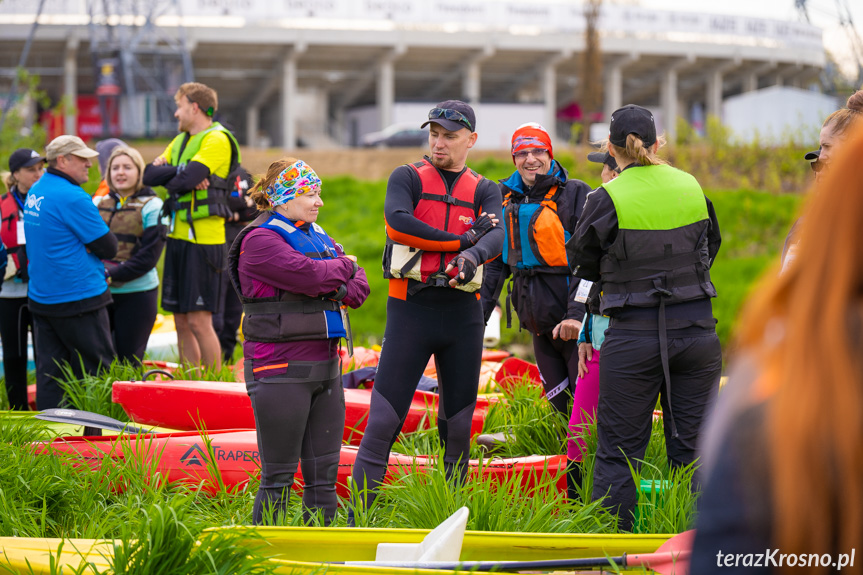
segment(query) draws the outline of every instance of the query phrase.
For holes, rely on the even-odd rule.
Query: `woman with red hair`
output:
[[[863,362],[859,353],[863,336],[863,162],[863,124],[856,121],[841,149],[831,158],[831,168],[818,182],[800,226],[796,258],[782,274],[768,274],[745,310],[738,335],[740,352],[718,407],[706,430],[702,461],[707,484],[700,504],[691,573],[729,572],[728,566],[762,566],[759,572],[792,572],[825,573],[839,570],[860,574],[862,561],[852,562],[854,550],[863,540]]]

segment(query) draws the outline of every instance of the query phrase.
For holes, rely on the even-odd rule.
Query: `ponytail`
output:
[[[632,132],[627,137],[625,147],[621,147],[609,142],[608,147],[612,149],[615,157],[619,166],[633,163],[644,166],[653,165],[665,165],[669,163],[654,154],[649,148],[645,147],[641,138]],[[665,139],[661,136],[658,136],[657,142],[661,148],[665,143]]]

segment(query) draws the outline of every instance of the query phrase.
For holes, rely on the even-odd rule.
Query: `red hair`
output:
[[[752,404],[766,402],[766,416],[763,423],[769,455],[769,491],[772,497],[774,544],[785,553],[826,553],[849,552],[863,541],[863,362],[860,351],[863,340],[863,161],[863,123],[852,126],[833,166],[811,197],[800,231],[797,255],[789,268],[779,276],[770,276],[754,293],[740,323],[739,344],[753,353],[761,368],[749,398]],[[856,574],[862,571],[860,562],[849,571]],[[830,571],[812,567],[807,573]]]

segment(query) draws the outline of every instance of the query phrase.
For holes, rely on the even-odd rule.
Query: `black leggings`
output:
[[[0,298],[0,336],[3,348],[3,363],[5,375],[6,389],[10,409],[28,410],[27,385],[27,338],[28,328],[32,330],[32,319],[27,305],[28,301],[27,296],[22,298]]]
[[[257,380],[246,381],[246,385],[254,411],[261,464],[261,483],[254,502],[253,517],[254,524],[274,523],[286,510],[299,461],[304,482],[303,501],[305,519],[309,520],[309,511],[322,510],[325,524],[330,524],[335,517],[337,506],[336,483],[345,416],[344,394],[339,375],[327,381],[311,381],[303,383],[270,383]]]
[[[554,408],[568,418],[571,412],[572,399],[578,372],[577,340],[564,341],[560,339],[553,339],[551,332],[543,335],[533,335],[533,344],[537,365],[541,375],[546,396]]]
[[[143,358],[146,348],[157,314],[158,287],[148,291],[119,294],[112,294],[113,304],[108,307],[114,343],[118,359],[139,365]]]
[[[449,477],[457,468],[460,478],[464,478],[467,472],[472,417],[476,402],[481,361],[484,324],[481,306],[475,295],[449,288],[426,288],[405,300],[389,297],[387,303],[387,321],[381,354],[371,399],[369,420],[357,454],[352,477],[356,486],[363,491],[365,505],[370,504],[386,473],[390,450],[402,427],[419,380],[432,354],[436,360],[441,404],[438,413],[439,437],[445,449],[444,463]]]

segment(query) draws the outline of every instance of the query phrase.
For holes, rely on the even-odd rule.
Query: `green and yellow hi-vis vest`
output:
[[[239,146],[232,134],[216,121],[209,128],[190,137],[188,133],[179,134],[172,142],[170,164],[178,167],[182,170],[199,151],[205,138],[213,132],[222,132],[227,136],[231,147],[231,157],[228,172],[225,178],[211,174],[208,178],[211,186],[206,190],[191,190],[184,193],[177,198],[176,212],[185,213],[185,220],[190,221],[212,216],[217,216],[227,218],[231,216],[231,211],[227,204],[228,198],[232,189],[231,174],[241,162]]]

